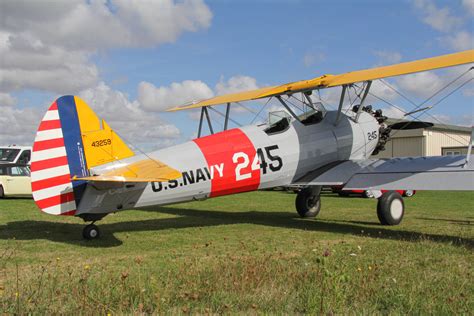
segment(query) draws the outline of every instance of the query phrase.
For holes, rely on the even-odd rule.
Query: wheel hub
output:
[[[390,211],[391,215],[394,219],[398,219],[401,218],[403,211],[403,207],[402,202],[398,199],[394,199],[391,204],[390,207]]]

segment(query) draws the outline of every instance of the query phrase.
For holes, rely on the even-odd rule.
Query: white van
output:
[[[30,165],[31,153],[32,148],[29,146],[21,146],[12,145],[8,146],[0,146],[0,163],[8,163]]]

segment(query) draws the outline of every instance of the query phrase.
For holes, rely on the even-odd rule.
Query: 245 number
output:
[[[267,174],[267,168],[274,172],[279,170],[282,168],[283,164],[282,158],[275,154],[272,154],[272,151],[279,149],[278,145],[266,146],[262,151],[262,148],[258,148],[252,162],[251,167],[251,171],[262,169],[263,174]],[[236,177],[236,181],[239,181],[251,178],[252,175],[251,172],[246,172],[242,171],[250,165],[250,160],[247,154],[243,152],[235,152],[232,159],[237,165],[235,169]],[[267,157],[270,163],[266,162]]]
[[[374,140],[377,139],[377,131],[372,131],[374,132],[368,132],[367,135],[368,141]]]

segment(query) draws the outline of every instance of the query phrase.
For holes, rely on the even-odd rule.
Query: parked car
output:
[[[339,186],[334,186],[332,187],[331,187],[333,192],[338,194],[340,196],[359,195],[364,197],[369,198],[373,197],[371,192],[368,190],[344,190]],[[416,192],[416,190],[394,190],[397,192],[401,195],[405,197],[409,197],[413,196]],[[381,190],[382,194],[390,190]]]
[[[0,198],[9,197],[32,197],[31,185],[30,170],[27,165],[9,164],[0,164]]]
[[[25,165],[30,163],[32,147],[28,146],[22,146],[10,145],[8,146],[0,146],[0,163],[24,164]]]

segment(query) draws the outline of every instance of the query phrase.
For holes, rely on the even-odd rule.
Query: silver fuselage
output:
[[[146,157],[139,155],[123,160],[119,163],[111,163],[94,169],[93,174],[99,174],[148,157],[162,162],[182,172],[182,178],[166,182],[120,184],[115,187],[100,187],[89,184],[79,205],[77,215],[85,213],[107,213],[127,209],[140,209],[169,204],[202,199],[272,187],[289,185],[309,172],[334,162],[349,159],[353,160],[369,158],[377,145],[379,133],[379,125],[372,115],[362,112],[357,123],[351,116],[341,115],[339,122],[335,125],[337,111],[328,111],[321,122],[304,126],[300,121],[293,119],[287,128],[279,132],[267,134],[262,126],[247,126],[218,133],[150,153]]]

